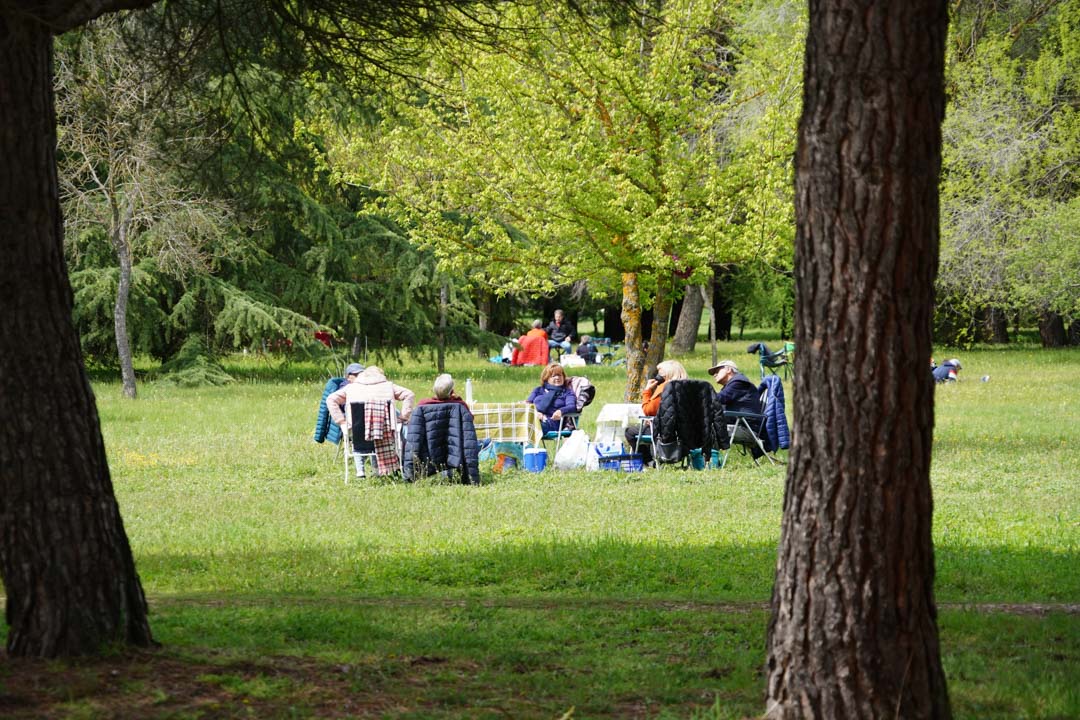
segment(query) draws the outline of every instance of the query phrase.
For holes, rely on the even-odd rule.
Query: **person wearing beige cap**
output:
[[[736,363],[730,360],[723,360],[708,370],[708,374],[722,387],[718,394],[718,398],[723,406],[725,411],[758,413],[762,412],[759,398],[760,394],[757,387],[746,376],[739,372]]]

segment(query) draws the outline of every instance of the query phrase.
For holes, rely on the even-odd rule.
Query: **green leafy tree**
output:
[[[442,267],[462,274],[482,266],[485,281],[497,288],[545,293],[585,278],[596,292],[620,292],[628,352],[628,396],[638,392],[646,369],[662,359],[676,272],[689,270],[704,278],[712,261],[752,257],[758,238],[732,228],[731,217],[739,210],[724,176],[730,121],[732,64],[725,45],[731,20],[716,4],[682,0],[661,4],[655,18],[600,27],[584,25],[570,10],[513,10],[511,24],[529,31],[501,37],[497,47],[487,52],[448,42],[423,70],[425,85],[400,84],[383,123],[355,136],[349,146],[331,149],[332,164],[390,194],[387,205],[414,225],[417,242],[432,248]],[[646,356],[640,311],[651,305],[655,313]],[[769,232],[769,253],[779,235]]]
[[[976,320],[988,308],[1014,313],[1078,317],[1080,271],[1073,255],[1060,241],[1061,234],[1076,230],[1074,212],[1069,209],[1077,195],[1080,160],[1080,121],[1074,99],[1080,90],[1080,51],[1075,37],[1080,29],[1080,3],[1071,0],[1038,4],[1010,3],[993,6],[978,4],[961,12],[955,26],[948,74],[951,102],[943,130],[945,139],[942,193],[942,244],[938,320],[946,340],[961,342],[981,339],[983,332]]]
[[[110,265],[83,269],[82,274],[97,272],[98,277],[79,276],[75,281],[86,302],[93,302],[105,291],[114,298],[112,314],[116,353],[120,363],[123,395],[133,398],[137,395],[128,318],[129,302],[134,283],[147,284],[153,273],[142,272],[136,281],[136,265],[151,257],[157,272],[175,278],[208,270],[209,245],[225,236],[232,218],[228,206],[186,189],[165,158],[165,152],[189,152],[192,146],[206,140],[194,134],[170,134],[166,150],[160,131],[164,116],[181,114],[182,108],[168,107],[162,85],[154,75],[128,55],[121,34],[121,20],[115,16],[98,21],[60,44],[56,56],[57,113],[59,120],[60,184],[71,242],[94,229],[107,238],[114,254]]]

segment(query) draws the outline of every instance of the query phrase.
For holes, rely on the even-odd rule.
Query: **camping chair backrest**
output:
[[[349,436],[352,446],[353,453],[371,454],[375,453],[373,441],[366,440],[365,414],[366,402],[350,402],[347,409],[348,417]],[[385,406],[385,419],[389,433],[395,434],[399,432],[399,425],[397,415],[391,401],[382,401]]]
[[[374,442],[365,439],[365,402],[348,402],[346,406],[347,431],[344,438],[345,481],[348,482],[350,462],[355,454],[374,457],[376,453]],[[395,448],[400,462],[402,448],[399,423],[396,411],[391,401],[383,401],[386,407],[386,423],[395,441]]]
[[[778,368],[782,368],[787,378],[789,360],[787,352],[787,344],[782,348],[774,352],[769,350],[768,346],[762,342],[757,342],[748,346],[747,351],[749,354],[758,353],[759,365],[762,379],[763,381],[768,371],[776,376]]]
[[[578,414],[582,411],[584,407],[590,404],[595,397],[596,390],[587,377],[581,376],[568,376],[567,381],[576,398],[576,407]]]

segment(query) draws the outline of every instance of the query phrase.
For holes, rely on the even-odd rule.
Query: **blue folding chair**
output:
[[[788,369],[790,365],[788,354],[788,343],[780,350],[771,352],[765,343],[757,342],[748,346],[747,353],[752,354],[757,353],[759,357],[759,364],[762,382],[768,372],[778,376],[779,368],[783,368],[784,378],[788,379]]]

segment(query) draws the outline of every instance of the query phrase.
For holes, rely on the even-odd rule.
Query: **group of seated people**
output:
[[[349,420],[346,409],[351,403],[365,403],[365,424],[380,423],[376,415],[369,415],[369,408],[388,409],[396,414],[394,425],[401,427],[401,438],[382,432],[373,440],[374,454],[377,473],[381,475],[402,471],[397,443],[415,448],[424,438],[413,438],[410,445],[409,432],[430,435],[430,430],[423,420],[412,422],[413,413],[428,406],[451,405],[442,415],[452,414],[459,418],[458,428],[466,426],[472,438],[457,438],[470,456],[453,457],[474,479],[478,445],[468,404],[454,391],[454,380],[450,374],[441,374],[435,379],[432,397],[417,401],[414,392],[389,380],[381,368],[353,363],[346,368],[344,382],[334,390],[333,381],[327,386],[324,405],[330,420],[343,433],[348,431]],[[577,412],[580,405],[563,366],[558,363],[549,363],[542,370],[539,384],[528,395],[524,402],[535,406],[544,433],[573,428],[564,417]],[[761,413],[758,387],[744,375],[732,360],[723,360],[707,371],[721,388],[715,397],[726,411]],[[641,406],[643,415],[652,418],[659,412],[664,389],[673,381],[688,379],[688,373],[680,361],[669,360],[659,363],[655,374],[644,387]],[[651,446],[638,442],[639,427],[627,427],[625,437],[628,447],[640,451],[644,463],[652,462]],[[363,460],[357,452],[356,465],[358,475],[363,475]],[[446,438],[425,438],[436,446],[446,445]],[[321,434],[317,423],[315,440],[320,441],[328,435],[325,428]],[[394,402],[400,403],[400,409],[394,410]],[[325,421],[320,408],[320,423]],[[424,455],[430,454],[426,444]]]
[[[738,370],[736,363],[730,360],[722,360],[706,372],[722,387],[715,397],[726,412],[745,412],[757,414],[762,413],[758,387]],[[677,380],[685,380],[689,377],[685,368],[679,361],[667,360],[658,364],[654,376],[649,379],[643,391],[641,408],[644,416],[650,418],[656,417],[660,409],[663,392],[669,382]],[[643,463],[648,464],[652,462],[652,445],[639,443],[639,427],[630,426],[625,432],[625,437],[628,447],[636,449],[642,456]]]
[[[374,455],[376,474],[384,475],[403,470],[397,452],[398,442],[408,449],[410,427],[425,433],[427,426],[423,423],[414,423],[412,417],[418,408],[435,405],[454,404],[461,406],[460,414],[466,416],[470,429],[472,417],[467,404],[454,390],[453,376],[445,373],[436,377],[433,387],[434,396],[418,401],[414,392],[389,380],[381,368],[353,363],[346,367],[343,383],[330,382],[324,395],[325,414],[342,435],[348,431],[349,420],[346,409],[351,403],[363,403],[365,408],[365,425],[387,421],[374,415],[398,403],[393,424],[401,427],[401,439],[390,432],[379,431],[371,440],[374,452],[355,452],[356,471],[358,476],[364,475],[363,455]],[[527,403],[535,406],[544,432],[558,430],[564,415],[577,412],[577,400],[562,366],[552,362],[542,370],[539,386],[533,389],[526,399]],[[317,422],[315,439],[321,442],[329,434],[321,407],[320,418]],[[459,438],[464,446],[472,445],[474,455],[476,448],[475,429],[470,438]],[[320,422],[324,427],[320,433]]]
[[[545,327],[540,319],[533,321],[529,330],[507,345],[503,352],[504,361],[508,360],[510,365],[527,365],[546,366],[550,358],[550,351],[557,348],[563,353],[570,353],[576,332],[572,324],[561,309],[555,309],[553,318]],[[577,345],[577,355],[583,358],[586,364],[597,364],[598,350],[590,335],[582,335]]]

